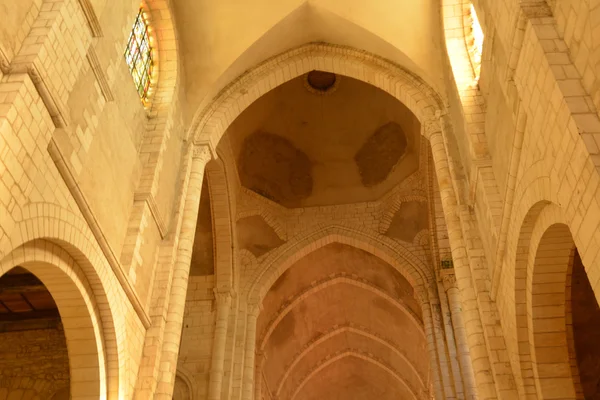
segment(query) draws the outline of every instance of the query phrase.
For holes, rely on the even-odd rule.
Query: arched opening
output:
[[[15,367],[11,372],[24,388],[44,391],[39,394],[30,394],[35,398],[52,398],[52,396],[61,396],[68,390],[72,400],[95,398],[104,399],[108,394],[107,370],[104,333],[99,313],[99,307],[90,285],[78,263],[62,248],[46,240],[33,240],[17,248],[0,262],[0,278],[7,287],[12,286],[13,309],[5,304],[4,318],[24,318],[36,320],[32,316],[42,316],[37,321],[25,323],[19,319],[20,326],[38,327],[47,322],[46,331],[48,338],[54,341],[53,350],[56,350],[57,374],[44,375],[46,380],[52,382],[57,381],[60,385],[42,386],[35,386],[27,376],[19,376],[26,372]],[[33,351],[43,351],[42,345],[29,348]],[[35,363],[36,368],[46,365],[37,359]],[[113,383],[117,384],[117,376],[110,375]],[[31,331],[28,336],[36,336]],[[49,364],[51,359],[45,359]]]
[[[209,107],[199,111],[192,127],[197,142],[210,145],[219,154],[233,154],[237,167],[231,181],[238,185],[236,206],[239,219],[261,216],[244,222],[249,232],[276,231],[266,242],[244,243],[243,259],[251,260],[242,267],[242,281],[240,305],[248,292],[246,313],[237,322],[246,323],[247,331],[246,338],[252,345],[245,348],[245,363],[254,358],[255,333],[252,328],[258,308],[256,302],[272,284],[265,270],[285,268],[271,261],[281,247],[297,250],[291,263],[330,238],[311,243],[307,235],[327,226],[336,228],[330,233],[334,243],[339,239],[347,223],[353,228],[360,224],[359,218],[345,220],[346,213],[324,213],[330,207],[343,206],[350,210],[356,204],[372,206],[383,198],[390,199],[405,189],[409,191],[418,183],[424,189],[429,182],[419,182],[425,175],[413,173],[426,165],[427,153],[423,136],[431,138],[436,147],[442,144],[442,134],[438,122],[441,103],[434,91],[413,75],[372,55],[341,47],[325,44],[310,44],[275,57],[232,82]],[[295,107],[288,107],[289,114],[274,111],[268,107],[258,107],[264,111],[271,112],[272,120],[250,110],[262,100],[288,91],[305,91],[297,96],[281,96],[294,101],[310,95],[316,112],[311,114],[325,123],[304,135],[294,135],[303,124],[295,118],[281,118],[292,114]],[[327,131],[326,127],[335,127],[340,120],[340,115],[331,116],[323,112],[327,102],[358,100],[344,94],[352,85],[361,86],[377,96],[390,98],[393,110],[386,114],[379,100],[363,108],[346,110],[341,116],[362,123],[379,121],[372,130],[356,125],[345,133]],[[386,225],[383,232],[374,232],[376,225],[370,225],[359,226],[366,231],[364,250],[369,251],[381,240],[393,255],[389,263],[400,269],[395,259],[403,250],[408,233],[399,235],[396,229]],[[339,79],[325,91],[309,90],[303,77],[314,70],[338,74]],[[404,141],[398,140],[398,146],[387,146],[377,142],[382,137],[397,139],[404,135],[408,145],[413,144],[417,162],[412,174],[400,165],[409,158],[396,157],[406,153],[401,150]],[[331,141],[331,146],[348,145],[342,158],[318,163],[319,177],[306,162],[313,160],[307,152],[315,150],[326,161],[326,141]],[[440,379],[440,364],[435,360],[430,379],[436,381],[436,390],[440,398],[455,391],[448,372]],[[242,398],[261,397],[253,394],[255,369],[244,364]],[[408,279],[418,290],[422,299],[426,298],[424,286],[432,281],[425,277],[433,272],[424,268]],[[407,119],[396,123],[401,127],[408,122],[415,123],[401,135],[385,127],[395,113],[406,112]],[[251,136],[276,147],[274,161],[261,156],[264,147],[246,139]],[[220,366],[210,373],[219,380],[210,380],[213,397],[219,393],[223,371]],[[240,169],[241,164],[252,165],[245,156],[255,156],[255,169],[250,180]],[[433,341],[439,340],[440,359],[445,356],[442,328],[427,336]],[[366,158],[365,165],[372,166],[371,157],[375,157],[381,168],[361,173],[359,163]],[[219,320],[219,341],[229,343],[229,331],[223,328],[224,318]],[[282,130],[256,130],[264,122],[282,125]],[[229,302],[217,300],[223,296],[219,292],[213,308],[229,310]],[[251,124],[239,124],[240,131],[234,133],[234,126],[248,111]],[[360,354],[344,351],[339,358],[361,358]],[[391,156],[377,157],[378,150],[390,151]],[[413,243],[408,243],[410,256],[419,259],[413,250]],[[403,220],[392,216],[390,224]],[[362,145],[373,151],[360,152]],[[407,270],[423,260],[414,264],[406,263]],[[377,360],[364,360],[376,366]],[[408,134],[417,140],[409,143]],[[278,230],[282,225],[285,231],[281,235]],[[306,235],[307,242],[297,243]],[[433,357],[438,348],[433,343]],[[247,235],[255,241],[257,235]],[[388,368],[377,367],[384,373]],[[296,140],[303,141],[303,145],[297,145]],[[272,104],[283,104],[276,99]],[[318,137],[326,139],[319,144]],[[264,167],[271,161],[271,168]]]
[[[189,385],[186,378],[183,377],[178,373],[175,378],[174,389],[172,399],[175,400],[191,400],[192,398]]]
[[[564,399],[600,399],[599,373],[600,369],[600,309],[568,226],[557,221],[552,212],[556,210],[555,206],[540,204],[530,212],[531,216],[526,222],[525,238],[520,244],[528,246],[522,249],[528,252],[527,260],[517,257],[517,322],[526,326],[527,334],[520,334],[521,350],[521,373],[524,379],[525,391],[535,390],[539,399],[559,398]],[[528,269],[519,271],[519,266],[526,264]]]
[[[600,308],[579,254],[576,248],[574,250],[567,282],[567,301],[566,305],[567,311],[567,338],[571,368],[577,399],[596,400],[600,399]]]
[[[45,285],[33,274],[18,265],[0,277],[0,378],[0,393],[4,393],[8,399],[19,398],[43,399],[47,398],[70,399],[69,389],[70,385],[69,360],[64,329],[56,303]],[[67,393],[57,397],[57,392]]]
[[[415,290],[403,275],[383,260],[365,251],[340,243],[330,243],[302,257],[283,272],[265,294],[257,323],[256,395],[266,399],[273,397],[280,399],[354,398],[359,399],[377,398],[386,399],[402,398],[415,399],[430,391],[430,371],[421,305],[416,297]]]

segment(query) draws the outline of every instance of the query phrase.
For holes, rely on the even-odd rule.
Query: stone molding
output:
[[[115,254],[104,234],[85,196],[79,186],[60,150],[53,137],[51,138],[48,147],[48,151],[68,189],[84,218],[88,224],[104,255],[117,279],[121,285],[126,295],[143,325],[146,329],[150,327],[151,321],[137,294],[123,270],[118,258]]]
[[[248,297],[252,302],[262,298],[267,290],[283,271],[289,267],[293,261],[302,255],[307,254],[330,243],[336,243],[347,244],[366,251],[380,258],[400,272],[415,289],[415,295],[422,291],[427,282],[435,281],[431,269],[402,244],[371,231],[339,225],[321,226],[311,229],[307,232],[298,235],[267,256],[253,275],[249,277],[246,292]]]
[[[11,63],[7,69],[7,74],[27,74],[33,83],[49,114],[56,128],[66,128],[69,124],[68,112],[64,108],[56,99],[48,86],[44,76],[37,63],[38,58],[37,58],[31,63]]]
[[[161,239],[165,238],[168,232],[168,228],[165,222],[165,219],[162,214],[156,202],[155,196],[151,193],[138,193],[140,192],[134,194],[134,202],[145,202],[147,206],[150,211],[152,217],[159,232]]]
[[[93,37],[102,37],[103,35],[102,29],[96,13],[92,4],[90,0],[79,0],[78,2],[84,14]]]
[[[315,68],[359,79],[388,91],[406,105],[422,121],[428,116],[433,116],[436,110],[444,109],[444,103],[440,95],[419,77],[399,65],[376,55],[349,47],[324,43],[310,43],[287,51],[263,62],[256,67],[241,75],[220,92],[218,96],[204,106],[200,107],[193,120],[190,130],[195,142],[208,142],[213,150],[229,125],[246,107],[272,88],[270,83],[268,87],[259,87],[259,82],[269,81],[264,77],[272,75],[275,86],[311,70]],[[403,85],[415,90],[402,90]],[[361,66],[355,70],[351,66]],[[254,87],[258,90],[249,90]]]
[[[98,83],[103,96],[107,102],[111,102],[115,99],[111,89],[107,78],[101,65],[96,52],[93,46],[90,46],[87,53],[86,57],[95,76]]]

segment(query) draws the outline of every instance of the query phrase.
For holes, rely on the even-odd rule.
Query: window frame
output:
[[[153,87],[153,77],[155,70],[155,49],[153,45],[152,29],[145,8],[142,4],[132,26],[131,30],[124,53],[126,63],[137,93],[143,105],[148,106]]]

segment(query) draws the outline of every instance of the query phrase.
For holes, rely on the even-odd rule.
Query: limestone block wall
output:
[[[170,161],[164,175],[169,182],[178,173],[181,150],[181,134],[166,135],[177,115],[172,109],[177,66],[172,64],[173,53],[165,52],[164,84],[156,86],[155,108],[144,110],[139,101],[123,58],[124,47],[139,6],[138,2],[114,2],[110,6],[102,1],[47,1],[3,2],[0,6],[16,18],[10,22],[19,24],[19,30],[8,25],[0,37],[0,178],[0,258],[3,271],[14,266],[32,241],[43,238],[58,244],[51,248],[44,242],[30,246],[32,262],[43,255],[49,258],[43,261],[55,266],[61,258],[68,258],[84,284],[94,288],[93,302],[100,305],[95,312],[100,364],[106,363],[106,369],[99,378],[100,395],[112,398],[130,398],[136,383],[146,328],[150,325],[148,311],[158,251],[168,223],[161,213],[171,209],[176,196],[170,184],[164,192],[156,190],[161,169],[160,155],[167,153]],[[166,45],[175,39],[164,31],[163,20],[168,18],[168,9],[163,2],[152,2],[158,8],[155,33],[164,37]],[[150,197],[137,195],[143,176],[157,177]],[[138,224],[151,226],[148,230],[128,230],[129,223],[137,218],[135,212],[136,198],[143,206]],[[129,253],[128,243],[149,243],[129,259],[120,255]],[[156,137],[148,139],[147,131],[154,132]],[[48,250],[36,255],[40,246]]]
[[[597,233],[598,219],[596,154],[597,148],[594,135],[598,128],[597,108],[594,100],[596,80],[594,76],[593,55],[586,50],[592,48],[594,20],[587,17],[592,6],[585,2],[547,2],[541,2],[479,1],[475,4],[484,26],[489,55],[482,68],[482,92],[487,108],[485,123],[493,169],[503,200],[500,231],[477,213],[478,232],[483,239],[496,232],[499,244],[486,251],[490,274],[481,281],[489,288],[492,298],[497,300],[511,367],[516,380],[504,387],[516,387],[522,397],[530,389],[524,388],[518,359],[525,360],[519,353],[516,329],[523,317],[518,317],[521,305],[515,306],[515,292],[521,290],[515,269],[523,252],[535,255],[536,245],[519,241],[529,234],[532,222],[547,205],[558,205],[550,220],[567,225],[576,245],[582,256],[587,273],[597,293]],[[489,202],[485,193],[476,192],[474,204]],[[512,140],[512,145],[491,146],[499,140]],[[503,129],[513,126],[515,131],[499,136]],[[492,354],[492,342],[487,340],[488,353]],[[502,387],[496,379],[496,389]],[[525,348],[533,343],[524,343]]]
[[[184,375],[191,383],[192,398],[206,398],[208,391],[209,376],[215,325],[214,286],[214,276],[197,276],[190,279],[186,301],[185,313],[183,320],[182,343],[179,351],[178,366],[178,374]]]
[[[0,332],[0,377],[0,399],[46,399],[51,398],[55,393],[64,388],[69,388],[70,379],[69,372],[69,361],[64,333],[62,327],[59,323],[57,327],[19,331]]]

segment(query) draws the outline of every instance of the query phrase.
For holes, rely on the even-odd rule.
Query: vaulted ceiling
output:
[[[236,160],[238,174],[242,185],[271,200],[290,208],[373,201],[378,199],[419,168],[420,124],[410,111],[389,94],[360,81],[319,71],[313,71],[290,81],[274,89],[249,106],[228,129],[226,134]]]
[[[263,309],[258,320],[258,350],[264,354],[264,359],[258,362],[262,377],[261,390],[281,400],[316,399],[415,399],[429,387],[429,366],[420,306],[408,281],[390,265],[367,252],[343,244],[330,244],[300,259],[277,280],[263,300]]]

